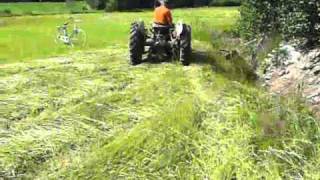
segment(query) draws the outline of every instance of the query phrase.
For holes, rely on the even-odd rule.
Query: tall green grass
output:
[[[72,48],[55,44],[54,40],[56,33],[56,26],[63,24],[71,15],[38,16],[29,16],[2,18],[0,21],[0,63],[20,62],[60,55],[79,50],[98,49],[106,48],[112,46],[117,46],[126,47],[130,25],[134,20],[144,19],[148,26],[152,21],[153,16],[151,11],[146,12],[132,13],[108,13],[73,15],[72,16],[81,21],[78,25],[86,31],[88,37],[87,46],[79,48]],[[174,17],[177,22],[180,19],[193,26],[193,36],[194,40],[210,40],[211,36],[207,29],[219,30],[230,29],[236,20],[238,13],[236,8],[201,8],[197,9],[182,9],[174,10]]]
[[[57,14],[79,13],[94,12],[94,11],[89,9],[85,2],[81,1],[75,1],[77,2],[67,3],[51,2],[47,2],[35,3],[29,2],[25,3],[21,2],[17,3],[0,3],[0,16],[11,16],[32,15],[36,15]]]

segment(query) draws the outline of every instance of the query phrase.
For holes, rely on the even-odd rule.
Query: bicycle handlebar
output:
[[[71,22],[72,20],[76,27],[76,23],[79,22],[80,22],[80,20],[76,20],[72,17],[71,17],[68,19],[69,20],[64,23],[62,24],[64,25],[58,26],[55,27],[60,28],[67,28],[67,26],[71,23],[73,22]]]

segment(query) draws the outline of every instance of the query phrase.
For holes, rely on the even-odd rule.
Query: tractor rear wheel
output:
[[[188,66],[190,63],[191,55],[192,55],[191,38],[191,27],[187,25],[184,24],[183,33],[181,34],[180,41],[180,61],[183,65]]]
[[[144,50],[144,35],[142,30],[144,27],[140,24],[142,23],[135,22],[133,23],[132,23],[130,31],[129,49],[130,53],[130,62],[132,65],[136,65],[141,63],[142,61],[142,57]]]

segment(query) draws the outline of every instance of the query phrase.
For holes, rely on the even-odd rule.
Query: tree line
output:
[[[91,7],[101,9],[105,8],[111,10],[125,10],[134,9],[145,8],[149,8],[153,7],[156,1],[157,0],[86,0]],[[170,0],[169,2],[170,6],[175,7],[189,7],[208,6],[238,6],[241,4],[241,0]]]
[[[86,1],[91,7],[92,8],[97,9],[118,10],[126,10],[144,8],[150,8],[154,6],[156,0],[1,0],[1,2],[54,2],[75,1]],[[188,7],[209,6],[239,6],[241,1],[242,0],[170,0],[170,5],[174,7],[174,8],[179,7]]]

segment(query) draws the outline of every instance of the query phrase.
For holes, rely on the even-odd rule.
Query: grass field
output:
[[[80,13],[93,12],[93,10],[89,10],[85,2],[81,1],[77,1],[79,2],[68,3],[70,4],[53,2],[33,3],[25,3],[19,2],[21,3],[1,3],[0,1],[0,16],[12,16],[31,15],[35,15],[56,14],[61,14],[76,13]]]
[[[221,31],[231,28],[237,16],[237,10],[224,8],[212,9],[179,10],[175,11],[176,19],[183,18],[193,26],[194,39],[193,44],[194,52],[192,66],[184,67],[175,62],[147,63],[136,66],[129,66],[128,59],[127,39],[129,23],[136,18],[150,19],[151,12],[99,14],[79,15],[90,38],[87,51],[57,47],[50,41],[51,27],[66,18],[65,16],[16,17],[7,25],[0,28],[0,38],[6,39],[7,45],[10,41],[6,34],[12,34],[15,39],[10,53],[3,54],[7,63],[0,66],[0,178],[9,179],[246,179],[319,179],[320,159],[320,128],[319,123],[304,105],[301,99],[296,96],[289,98],[273,96],[256,86],[250,69],[245,60],[240,57],[228,60],[218,54],[209,42],[211,31]],[[20,35],[29,32],[31,38]],[[43,57],[49,57],[54,55],[58,57],[37,59]],[[21,33],[15,36],[14,29]]]
[[[55,44],[54,40],[56,32],[56,26],[63,24],[71,15],[53,15],[55,16],[33,16],[11,17],[0,19],[0,63],[20,62],[35,59],[53,56],[70,52],[76,50],[80,48],[72,48]],[[90,14],[72,15],[74,18],[81,20],[80,27],[86,31],[88,38],[87,46],[79,50],[105,48],[109,46],[127,46],[127,42],[130,23],[141,18],[148,23],[152,21],[152,12],[141,12],[139,13],[108,13]],[[222,30],[231,28],[235,21],[238,13],[236,8],[205,8],[201,9],[174,10],[175,20],[181,19],[193,25],[194,35],[195,39],[210,39],[210,33],[206,29],[215,29]]]

